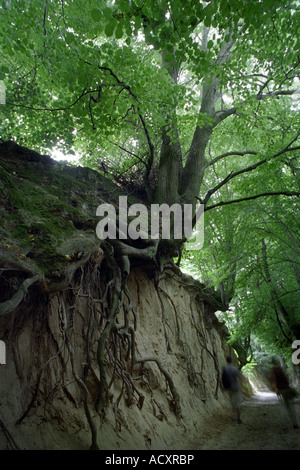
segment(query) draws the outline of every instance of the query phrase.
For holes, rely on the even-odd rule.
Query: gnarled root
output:
[[[155,362],[157,365],[162,374],[164,375],[168,385],[173,398],[173,402],[172,404],[174,412],[177,418],[181,418],[182,416],[180,401],[180,398],[177,391],[172,378],[171,376],[166,370],[163,366],[159,359],[155,357],[147,357],[143,358],[137,359],[135,357],[134,362],[135,364],[140,363],[151,362]]]
[[[35,275],[35,276],[28,278],[22,282],[17,291],[10,299],[0,304],[0,316],[13,311],[14,310],[15,310],[22,301],[27,292],[29,287],[40,278],[40,275]]]

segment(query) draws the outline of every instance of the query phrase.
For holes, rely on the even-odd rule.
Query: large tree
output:
[[[3,141],[11,139],[45,152],[57,149],[80,152],[84,163],[127,185],[149,203],[203,203],[206,211],[253,198],[282,195],[291,199],[299,196],[299,184],[287,176],[296,169],[299,129],[297,90],[299,78],[299,10],[296,2],[257,0],[249,2],[243,0],[211,2],[188,1],[118,0],[113,2],[48,0],[22,1],[4,1],[0,9],[2,46],[0,55],[1,77],[6,88],[6,104],[1,105],[2,116],[0,134]],[[138,256],[153,258],[162,243],[150,241],[149,247],[142,250],[122,241],[116,248],[123,257]],[[158,252],[169,258],[176,253],[169,244]],[[231,223],[228,218],[226,232]]]
[[[219,288],[226,307],[233,294],[240,258],[238,252],[241,241],[246,240],[242,250],[251,262],[251,248],[244,233],[238,230],[245,212],[240,210],[248,200],[281,197],[290,211],[294,211],[299,191],[299,167],[297,161],[299,122],[296,90],[299,78],[299,9],[296,1],[266,0],[226,0],[202,2],[198,0],[117,0],[113,1],[51,0],[6,0],[0,4],[0,78],[6,87],[6,103],[1,105],[0,137],[4,141],[11,140],[47,153],[59,148],[67,152],[80,152],[83,162],[133,190],[147,203],[203,203],[208,214],[217,213],[216,218],[206,219],[213,234],[208,242],[216,245],[210,266],[220,274]],[[120,309],[132,257],[149,258],[172,258],[175,252],[171,243],[164,246],[160,240],[148,241],[112,240],[113,248],[103,243],[108,269],[107,299],[109,307],[98,343],[98,358],[100,385],[99,408],[108,400],[105,348],[112,332],[131,341],[127,325],[122,332],[115,318]],[[277,310],[282,331],[287,335],[296,325],[289,321],[284,325],[279,301],[284,294],[273,283],[278,274],[268,255],[269,250],[276,250],[276,241],[268,242],[266,232],[261,235],[259,247],[260,266],[270,301]],[[227,260],[221,273],[220,262],[226,254]],[[172,380],[165,370],[166,377],[172,388]],[[283,229],[283,217],[277,223]],[[218,247],[222,258],[216,255]]]
[[[278,140],[275,135],[265,139],[263,148],[256,144],[267,132],[268,119],[272,119],[271,126],[273,131],[284,126],[284,116],[277,115],[274,107],[271,118],[268,113],[272,103],[295,93],[299,61],[297,37],[299,14],[296,2],[271,1],[267,0],[220,2],[138,0],[134,1],[95,2],[35,0],[21,1],[4,2],[0,10],[2,46],[1,55],[1,76],[7,88],[6,106],[2,106],[1,136],[4,140],[11,138],[45,150],[57,146],[79,150],[89,163],[101,169],[101,162],[105,164],[108,155],[128,156],[127,171],[143,170],[144,187],[149,201],[194,203],[199,196],[206,206],[229,182],[250,172],[257,173],[259,167],[297,149],[298,128],[296,119],[286,131],[283,139]],[[240,127],[242,135],[234,148],[228,140],[225,153],[215,155],[214,141],[223,134],[225,121],[230,121],[230,133]],[[219,180],[211,178],[209,188],[202,184],[207,174],[226,165],[228,160],[228,173]],[[230,163],[235,158],[235,167]]]

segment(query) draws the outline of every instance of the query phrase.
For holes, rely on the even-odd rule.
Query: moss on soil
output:
[[[96,210],[99,204],[107,202],[117,205],[119,196],[124,194],[118,187],[97,172],[88,168],[70,166],[56,162],[47,156],[43,156],[10,142],[0,144],[0,231],[1,241],[0,248],[10,251],[24,262],[35,265],[37,270],[47,278],[57,277],[68,263],[72,263],[76,257],[76,250],[84,251],[86,245],[92,250],[91,244],[96,247],[100,245],[100,240],[96,236],[95,228],[98,221],[96,217]],[[128,199],[132,202],[136,202],[133,197]]]

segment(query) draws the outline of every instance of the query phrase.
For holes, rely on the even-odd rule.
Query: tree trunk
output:
[[[195,203],[196,201],[195,197],[199,195],[201,185],[203,178],[206,165],[205,164],[205,151],[213,130],[207,126],[201,128],[197,126],[195,131],[190,149],[188,155],[186,164],[184,168],[179,187],[179,193],[186,203]]]
[[[167,126],[164,126],[162,131],[163,137],[160,156],[158,183],[155,200],[158,204],[165,203],[170,204],[177,203],[179,200],[178,185],[180,176],[182,172],[181,169],[182,165],[181,150],[179,142],[173,142],[168,132]],[[177,130],[173,128],[173,131],[177,134]]]
[[[214,128],[227,114],[223,117],[217,116],[215,107],[217,101],[220,96],[219,82],[218,78],[214,74],[202,87],[202,93],[199,120],[204,122],[201,125],[197,123],[185,165],[181,173],[180,168],[180,160],[181,156],[180,145],[177,138],[175,143],[166,133],[166,128],[163,129],[163,139],[160,162],[159,181],[157,193],[158,200],[170,203],[177,202],[179,197],[182,203],[196,204],[196,197],[199,195],[200,189],[207,163],[205,159],[205,152]],[[230,56],[230,51],[234,41],[230,38],[228,42],[224,41],[215,64],[219,66],[226,62]],[[179,72],[179,68],[171,64],[166,64],[163,59],[162,65],[168,69],[171,78],[177,83]],[[208,33],[208,28],[204,27],[201,47],[202,51],[207,49]],[[178,131],[173,129],[172,136],[178,136]],[[176,110],[173,111],[175,116]]]

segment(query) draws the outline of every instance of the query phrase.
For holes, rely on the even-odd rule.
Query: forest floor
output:
[[[294,429],[290,421],[287,418],[287,428],[283,429],[280,413],[280,405],[276,394],[269,391],[258,392],[250,398],[245,399],[241,415],[242,424],[238,424],[236,419],[233,420],[229,411],[227,416],[218,416],[209,423],[206,434],[200,437],[197,448],[201,450],[300,450],[300,400],[298,397],[294,402],[299,429]]]

